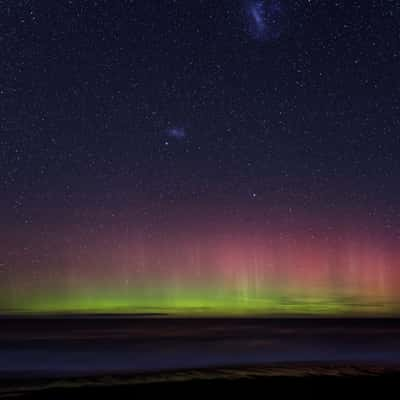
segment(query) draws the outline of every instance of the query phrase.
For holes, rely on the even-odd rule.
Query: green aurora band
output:
[[[94,241],[93,247],[79,253],[77,244],[69,253],[55,248],[52,256],[60,261],[57,268],[42,267],[38,270],[21,266],[3,272],[0,284],[0,314],[152,314],[189,317],[228,316],[385,316],[400,316],[400,257],[398,247],[385,241],[354,239],[325,239],[317,240],[304,235],[293,236],[286,239],[267,240],[263,234],[257,237],[204,235],[204,239],[193,234],[185,240],[173,235],[162,241],[144,242],[129,240],[117,246],[113,243]],[[49,260],[43,265],[51,265]]]
[[[125,291],[116,291],[104,289],[88,290],[83,292],[67,293],[57,292],[35,293],[25,296],[20,296],[13,301],[1,298],[3,313],[58,314],[150,314],[178,316],[205,316],[310,316],[389,316],[399,314],[400,310],[399,304],[390,297],[364,297],[356,295],[336,293],[306,293],[270,290],[256,295],[209,289],[185,289],[169,291],[164,288],[159,289],[150,288]]]

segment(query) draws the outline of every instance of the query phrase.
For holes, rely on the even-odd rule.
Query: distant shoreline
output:
[[[268,366],[252,366],[196,369],[181,370],[147,373],[123,374],[111,374],[95,375],[75,378],[66,376],[61,378],[47,379],[40,378],[36,379],[7,379],[7,376],[0,380],[0,399],[12,395],[38,394],[41,396],[48,393],[53,395],[57,393],[66,394],[72,394],[76,391],[89,390],[111,390],[120,389],[127,390],[131,389],[156,387],[162,384],[194,385],[198,384],[203,385],[217,384],[247,383],[255,386],[265,381],[269,383],[282,383],[282,379],[288,379],[292,382],[299,383],[296,377],[306,381],[311,380],[342,378],[348,379],[359,378],[388,378],[398,382],[400,374],[400,365],[385,365],[379,366],[367,364],[355,364],[303,363],[283,364],[279,363]]]
[[[391,316],[385,315],[339,315],[341,316],[329,315],[324,316],[318,315],[299,314],[289,315],[229,315],[220,314],[208,315],[194,314],[196,315],[160,313],[138,313],[134,314],[126,313],[40,313],[0,313],[0,320],[37,319],[91,319],[160,319],[183,320],[321,320],[319,321],[330,320],[373,320],[381,321],[390,320],[400,320],[400,315],[395,315]]]

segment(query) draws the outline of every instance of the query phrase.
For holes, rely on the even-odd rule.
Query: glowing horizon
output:
[[[219,231],[190,229],[183,233],[174,228],[171,232],[162,231],[158,236],[145,237],[136,233],[124,235],[114,233],[112,242],[107,236],[94,236],[88,245],[82,246],[82,237],[77,235],[63,247],[55,247],[49,255],[45,269],[25,270],[23,274],[8,272],[8,279],[1,283],[0,313],[85,313],[160,314],[194,316],[230,315],[245,316],[301,315],[318,316],[400,316],[400,254],[395,244],[383,236],[368,234],[351,234],[335,229],[331,233],[291,229],[284,234],[276,228],[269,231],[248,231],[230,226]],[[57,266],[52,266],[49,260],[59,259]]]

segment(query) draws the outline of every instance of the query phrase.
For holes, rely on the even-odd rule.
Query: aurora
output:
[[[253,316],[294,315],[357,316],[390,316],[400,313],[400,296],[399,251],[391,240],[382,236],[370,234],[352,234],[348,231],[321,232],[307,232],[299,227],[285,234],[277,227],[270,231],[262,230],[251,231],[225,223],[217,224],[226,228],[212,231],[197,224],[183,232],[176,227],[159,229],[157,235],[144,237],[139,231],[126,235],[114,232],[112,241],[107,235],[95,235],[82,247],[83,237],[78,234],[66,231],[60,236],[75,238],[47,255],[40,270],[25,270],[23,277],[13,275],[12,270],[4,270],[1,284],[0,307],[2,313],[114,313],[133,314],[140,313],[193,316]],[[38,248],[44,244],[37,243]]]
[[[0,314],[85,313],[241,316],[400,316],[400,163],[398,73],[398,7],[392,2],[313,1],[263,0],[215,1],[72,1],[51,8],[46,2],[6,1],[5,34],[1,43],[5,53],[0,68],[2,76],[0,136]]]

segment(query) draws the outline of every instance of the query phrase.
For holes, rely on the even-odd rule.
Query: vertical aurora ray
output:
[[[147,238],[136,232],[125,236],[114,232],[112,242],[109,235],[93,236],[87,246],[82,247],[82,238],[79,234],[67,246],[56,239],[54,248],[39,270],[25,270],[23,278],[11,272],[1,283],[0,308],[2,312],[65,313],[163,313],[175,315],[347,315],[397,315],[400,311],[400,255],[395,243],[383,237],[378,238],[370,235],[352,235],[337,231],[317,234],[298,229],[292,229],[284,234],[277,228],[268,232],[259,230],[251,233],[242,228],[226,226],[218,231],[189,229],[182,233],[175,228]],[[15,271],[21,271],[24,260],[22,256],[16,260],[21,264]],[[38,242],[36,252],[42,252]]]

